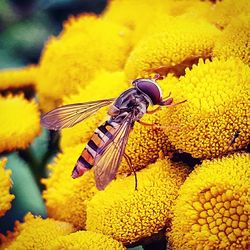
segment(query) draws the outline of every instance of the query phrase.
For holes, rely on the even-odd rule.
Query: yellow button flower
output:
[[[216,1],[216,4],[211,8],[210,9],[210,15],[207,15],[208,20],[219,28],[224,29],[232,20],[233,19],[237,17],[241,14],[245,14],[249,13],[250,9],[250,2],[247,0],[242,0],[238,1],[232,0],[225,0],[221,1]]]
[[[36,81],[36,77],[37,69],[35,66],[26,66],[28,67],[13,69],[4,69],[0,71],[0,90],[10,89],[15,88],[19,88],[26,87],[32,85],[34,85]]]
[[[15,196],[11,194],[10,193],[10,189],[12,185],[11,178],[10,179],[11,174],[11,170],[5,170],[6,159],[1,159],[0,162],[0,195],[0,217],[2,217],[6,212],[8,210],[11,208],[11,203]]]
[[[76,92],[79,86],[86,86],[89,80],[93,78],[96,73],[100,68],[112,71],[120,70],[123,66],[127,55],[130,49],[129,32],[127,28],[109,21],[93,16],[85,16],[83,15],[77,18],[70,18],[66,24],[64,30],[59,37],[52,37],[47,43],[44,49],[40,63],[40,67],[37,78],[38,84],[38,91],[42,109],[46,111],[54,105],[55,106],[62,102],[62,97]]]
[[[189,66],[198,61],[198,58],[207,58],[211,56],[211,54],[215,39],[220,32],[212,25],[202,19],[198,22],[190,18],[180,17],[171,18],[164,26],[164,30],[162,30],[144,38],[134,49],[131,53],[126,63],[125,69],[128,79],[136,78],[138,75],[143,76],[147,76],[152,75],[149,73],[160,73],[165,76],[167,73],[172,72],[178,75],[183,74],[184,69]]]
[[[34,101],[26,101],[22,95],[16,96],[12,96],[10,95],[6,97],[0,97],[0,127],[1,125],[0,134],[0,152],[26,148],[39,133],[40,131],[40,116],[37,105]]]
[[[187,249],[249,249],[250,243],[250,184],[249,180],[250,176],[250,170],[249,166],[250,158],[248,154],[236,154],[231,156],[211,161],[204,161],[202,165],[196,168],[189,176],[181,187],[174,209],[174,217],[172,223],[172,229],[169,234],[172,250]]]
[[[125,76],[123,72],[109,72],[103,71],[98,73],[94,79],[84,88],[78,89],[78,93],[70,96],[64,99],[64,104],[80,103],[81,102],[93,101],[118,97],[123,91],[130,87],[128,82],[125,81]],[[61,145],[62,150],[69,146],[72,146],[81,143],[84,148],[85,144],[90,138],[93,134],[95,129],[108,118],[107,112],[107,108],[103,108],[94,115],[80,123],[71,128],[62,130]]]
[[[176,102],[187,99],[187,102],[172,108],[165,109],[162,118],[163,123],[170,124],[177,129],[171,129],[166,126],[165,132],[173,146],[186,152],[192,154],[193,157],[202,158],[206,158],[215,157],[230,151],[246,147],[249,142],[249,127],[250,123],[249,110],[249,99],[250,71],[249,67],[240,61],[235,59],[225,60],[214,59],[212,62],[208,61],[204,62],[200,60],[198,66],[193,66],[192,70],[186,70],[186,77],[181,77],[179,83],[172,87],[172,96]],[[230,144],[233,140],[235,134],[239,129],[240,135],[230,147]]]
[[[1,234],[1,238],[3,242],[2,249],[11,250],[23,249],[28,250],[41,249],[48,249],[47,247],[50,242],[55,240],[57,237],[69,234],[75,231],[75,230],[71,224],[65,222],[57,221],[53,219],[43,219],[39,217],[35,217],[29,212],[24,219],[24,223],[16,222],[14,232],[9,232],[6,238]]]
[[[250,47],[249,43],[250,31],[250,15],[241,15],[240,17],[234,18],[230,24],[224,30],[216,43],[213,54],[218,57],[222,58],[226,58],[233,57],[239,58],[246,64],[250,65]]]
[[[76,228],[80,229],[85,228],[86,216],[86,201],[90,199],[94,194],[97,190],[95,187],[95,183],[93,173],[92,171],[87,172],[85,175],[79,178],[74,179],[70,176],[77,160],[81,153],[83,149],[83,145],[78,145],[73,147],[69,147],[65,149],[63,154],[60,154],[56,157],[55,162],[49,165],[49,169],[51,170],[50,176],[42,181],[46,188],[43,194],[48,212],[49,217],[60,220],[72,223]]]
[[[88,250],[97,250],[110,249],[121,250],[126,249],[122,244],[108,236],[99,233],[88,231],[79,231],[68,235],[59,237],[58,239],[49,246],[50,249],[55,250],[71,250],[75,249]]]
[[[171,209],[178,192],[178,189],[185,179],[188,173],[188,169],[183,166],[173,165],[168,159],[158,160],[158,161],[137,173],[138,181],[138,191],[135,191],[135,181],[133,176],[118,179],[107,186],[105,190],[97,193],[87,204],[87,230],[98,232],[108,235],[117,240],[125,244],[131,243],[156,233],[164,227],[166,222],[171,216]]]

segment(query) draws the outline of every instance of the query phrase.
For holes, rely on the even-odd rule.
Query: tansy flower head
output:
[[[3,242],[3,249],[13,250],[20,249],[32,250],[35,249],[47,249],[49,242],[53,241],[60,236],[69,234],[75,231],[75,230],[71,224],[65,222],[57,221],[53,219],[43,219],[39,217],[35,217],[29,212],[24,219],[24,224],[17,221],[15,227],[14,232],[10,233],[5,237],[1,234],[1,238]]]
[[[165,226],[166,221],[171,217],[171,209],[178,192],[178,189],[186,177],[188,172],[187,168],[171,164],[168,159],[158,160],[158,161],[137,173],[138,183],[138,191],[135,191],[135,180],[133,176],[118,179],[110,183],[105,190],[97,193],[87,204],[87,229],[91,231],[100,232],[126,244],[134,242],[140,239],[156,233]]]
[[[250,1],[246,0],[234,1],[236,0],[224,0],[222,1],[216,1],[216,4],[211,8],[210,9],[210,13],[211,14],[207,15],[208,20],[214,24],[219,28],[224,29],[231,21],[233,19],[237,17],[241,14],[245,14],[249,13],[250,9]]]
[[[115,98],[119,96],[122,92],[128,88],[129,84],[125,80],[125,76],[123,72],[112,72],[100,71],[96,76],[85,88],[79,88],[78,93],[65,98],[63,104],[81,103],[82,102],[95,101],[104,99]],[[99,111],[93,115],[89,118],[69,129],[62,130],[61,147],[63,149],[69,146],[72,146],[81,143],[84,148],[84,143],[90,139],[93,134],[95,129],[107,118],[108,118],[107,111],[108,108],[103,108]]]
[[[249,99],[250,71],[249,67],[240,61],[235,59],[225,60],[214,59],[212,62],[208,61],[204,62],[200,60],[198,66],[193,66],[192,70],[186,70],[186,75],[180,79],[179,83],[171,88],[172,96],[176,102],[186,100],[188,101],[178,106],[165,109],[162,118],[162,123],[168,125],[170,124],[177,129],[171,129],[166,125],[164,130],[173,146],[186,152],[192,154],[193,157],[204,158],[215,157],[232,150],[244,148],[249,142],[249,114],[248,109]],[[240,135],[231,146],[230,144],[237,130],[240,130]]]
[[[0,127],[1,125],[0,134],[0,152],[26,148],[39,133],[40,131],[40,115],[38,111],[38,107],[34,101],[26,101],[22,95],[16,96],[12,96],[10,95],[6,97],[0,97],[0,111],[1,109],[0,118]]]
[[[10,178],[11,174],[11,170],[5,170],[6,159],[0,159],[0,195],[0,217],[4,215],[6,211],[10,209],[11,207],[11,202],[14,198],[14,195],[10,194],[10,189],[12,185],[11,179]]]
[[[110,249],[121,250],[125,249],[122,244],[108,236],[99,233],[88,231],[80,231],[64,236],[60,237],[54,242],[50,245],[50,249],[55,250],[61,250],[65,249],[66,250],[75,249],[90,250],[88,249],[97,250]]]
[[[34,85],[36,81],[36,77],[37,69],[35,66],[28,66],[28,67],[13,69],[4,69],[0,71],[0,90],[10,89],[15,88],[20,88],[32,85]]]
[[[87,172],[85,175],[79,178],[75,179],[72,178],[71,175],[74,166],[84,147],[83,145],[78,145],[73,147],[69,147],[65,149],[63,154],[60,154],[56,157],[55,162],[49,165],[49,169],[51,170],[50,176],[42,181],[45,184],[46,188],[43,194],[48,212],[49,217],[64,221],[70,222],[77,228],[81,229],[85,227],[86,215],[86,201],[92,197],[96,191],[94,177],[92,171]]]
[[[236,57],[241,59],[244,63],[250,65],[250,44],[249,40],[250,36],[250,16],[249,14],[247,15],[242,15],[238,17],[233,19],[231,23],[227,26],[218,39],[215,45],[214,51],[213,52],[214,56],[216,56],[222,58]]]
[[[63,95],[68,95],[76,92],[79,86],[85,86],[88,81],[93,78],[97,70],[101,68],[112,71],[118,70],[122,68],[130,47],[128,30],[122,26],[94,16],[81,16],[77,18],[71,18],[65,25],[65,29],[59,37],[50,39],[45,46],[40,63],[40,67],[37,78],[38,84],[38,92],[41,100],[46,97],[52,104],[56,105],[61,102]],[[42,107],[45,111],[49,111],[46,107],[47,103],[42,103]]]
[[[125,70],[128,78],[132,79],[138,76],[142,76],[146,77],[151,75],[151,73],[158,73],[165,75],[171,71],[177,75],[183,74],[184,69],[189,66],[190,66],[200,58],[206,58],[211,56],[212,49],[214,45],[214,41],[219,32],[216,28],[204,20],[196,21],[189,18],[181,17],[171,18],[162,31],[146,37],[139,43],[137,45],[131,53],[126,63]]]
[[[242,249],[249,249],[250,245],[250,184],[249,180],[250,176],[250,170],[249,166],[250,158],[248,154],[236,154],[231,156],[211,161],[204,161],[202,165],[196,168],[189,176],[182,186],[174,208],[174,217],[172,223],[172,229],[169,234],[172,249]]]

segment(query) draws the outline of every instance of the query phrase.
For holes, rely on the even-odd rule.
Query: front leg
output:
[[[153,114],[160,110],[161,110],[161,106],[159,106],[153,110],[148,111],[147,109],[146,113],[149,114]]]

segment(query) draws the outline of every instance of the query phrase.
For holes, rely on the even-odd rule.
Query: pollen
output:
[[[132,243],[156,233],[164,227],[166,222],[172,215],[172,207],[178,193],[178,189],[185,179],[189,171],[187,167],[178,165],[174,165],[167,159],[163,159],[137,172],[138,184],[138,191],[135,191],[135,181],[134,176],[120,178],[110,183],[105,190],[97,193],[87,204],[87,230],[98,232],[109,236],[125,244]]]
[[[29,250],[36,249],[48,249],[47,247],[49,243],[54,241],[60,236],[66,235],[71,233],[75,231],[75,230],[71,224],[65,222],[57,221],[53,219],[41,219],[43,218],[33,216],[30,212],[25,217],[23,223],[16,221],[14,230],[13,232],[9,232],[7,236],[1,235],[3,249],[9,250],[20,249],[25,249]]]
[[[172,249],[248,249],[250,242],[250,234],[249,230],[250,224],[250,209],[249,205],[250,199],[250,182],[249,184],[250,171],[249,166],[250,158],[248,154],[236,154],[211,161],[204,161],[201,166],[197,167],[189,176],[181,187],[179,192],[179,196],[173,209],[174,216],[170,233],[168,234]]]
[[[11,170],[6,170],[5,167],[7,159],[1,159],[0,162],[0,180],[1,178],[0,187],[0,191],[1,195],[0,198],[0,217],[2,217],[11,207],[11,203],[15,196],[10,193],[10,189],[12,185],[11,176]]]
[[[28,66],[23,68],[11,69],[2,69],[0,72],[0,90],[2,90],[14,88],[20,88],[32,85],[35,85],[36,79],[37,67],[32,65],[33,66]]]
[[[124,250],[126,249],[122,244],[108,236],[99,233],[88,231],[80,231],[64,236],[58,237],[56,241],[52,243],[49,247],[49,249],[56,250],[77,249],[81,249],[86,250],[91,249],[96,250],[111,249],[120,250]]]
[[[163,30],[162,30],[144,38],[135,47],[128,58],[125,67],[125,72],[129,80],[139,76],[148,77],[155,73],[159,73],[162,75],[166,75],[169,73],[174,73],[178,76],[183,74],[185,68],[190,66],[194,63],[198,61],[198,58],[207,58],[211,57],[212,50],[216,38],[220,33],[213,25],[202,19],[198,22],[190,18],[179,17],[175,17],[166,22]]]
[[[77,146],[67,148],[54,159],[54,163],[50,164],[48,167],[51,172],[48,178],[41,181],[46,187],[43,193],[43,198],[44,198],[49,217],[59,220],[68,222],[74,225],[77,229],[81,229],[85,228],[86,216],[86,203],[94,194],[97,190],[95,187],[94,175],[92,170],[84,174],[81,178],[73,179],[71,176],[72,171],[78,158],[81,154],[84,147],[81,145],[75,145]]]
[[[250,16],[249,14],[247,15],[242,15],[238,17],[233,19],[231,23],[224,29],[221,35],[216,43],[213,54],[218,57],[223,58],[235,57],[240,59],[246,64],[250,65],[250,41],[249,43],[250,35]]]
[[[175,148],[191,154],[193,157],[202,158],[209,158],[214,157],[236,150],[245,148],[249,142],[249,131],[250,119],[248,110],[249,102],[250,68],[238,59],[232,59],[225,60],[214,59],[212,62],[208,60],[206,61],[200,60],[198,66],[193,66],[192,70],[186,70],[186,75],[180,78],[179,83],[172,87],[171,94],[175,102],[187,100],[185,103],[166,109],[162,117],[163,124],[169,124],[179,129],[170,129],[166,126],[164,131],[168,135],[168,139]],[[234,140],[235,134],[239,129],[240,135]]]
[[[58,37],[53,37],[48,40],[44,48],[39,65],[40,65],[37,77],[38,92],[41,106],[44,111],[50,111],[47,109],[62,103],[62,97],[68,95],[76,93],[79,86],[83,87],[93,78],[100,68],[110,71],[116,71],[123,68],[127,54],[130,50],[129,35],[128,29],[123,26],[117,24],[94,16],[82,15],[76,18],[70,18],[64,25],[64,29]],[[46,100],[51,102],[44,102]]]
[[[81,103],[82,102],[94,101],[112,98],[117,98],[122,92],[128,88],[128,82],[125,81],[125,77],[124,73],[120,71],[116,72],[112,72],[102,71],[84,88],[79,88],[77,93],[65,98],[63,104]],[[66,147],[73,146],[80,143],[84,148],[85,144],[90,138],[93,134],[95,129],[104,122],[108,117],[107,112],[108,106],[107,108],[103,108],[95,114],[88,118],[82,122],[69,129],[62,130],[62,135],[60,143],[62,149],[64,150]]]
[[[0,134],[0,152],[16,150],[17,149],[26,149],[33,140],[40,132],[40,116],[37,104],[33,101],[27,101],[22,95],[14,96],[9,95],[5,97],[0,97],[0,108],[1,112],[0,117],[0,127],[1,125]]]

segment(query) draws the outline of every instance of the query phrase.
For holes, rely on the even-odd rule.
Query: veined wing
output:
[[[41,119],[41,123],[43,127],[53,130],[58,130],[63,128],[67,128],[71,127],[87,118],[88,117],[95,113],[101,108],[105,106],[110,105],[115,99],[113,98],[111,99],[101,100],[89,102],[73,104],[62,106],[51,111],[43,115]]]
[[[101,149],[100,148],[99,156],[96,158],[94,167],[95,179],[96,185],[98,189],[103,190],[108,184],[111,181],[115,178],[117,171],[122,159],[128,139],[129,134],[132,128],[134,114],[130,113],[125,117],[123,122],[117,130],[112,140],[108,143]]]

